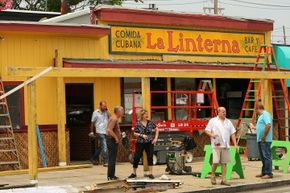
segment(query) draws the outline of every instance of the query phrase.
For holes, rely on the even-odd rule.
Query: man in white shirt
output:
[[[230,120],[226,118],[226,109],[223,107],[219,107],[218,110],[218,116],[211,119],[210,120],[205,130],[206,134],[211,138],[211,142],[213,155],[212,165],[211,184],[216,185],[215,171],[216,171],[218,164],[221,164],[222,168],[222,180],[221,185],[230,186],[230,185],[226,180],[226,164],[230,162],[230,150],[229,152],[230,144],[230,140],[231,138],[234,145],[238,150],[236,143],[235,133],[236,131],[233,125]]]
[[[96,143],[96,150],[94,154],[91,159],[92,164],[98,164],[99,156],[100,152],[101,153],[103,161],[103,166],[107,166],[108,159],[107,152],[107,146],[106,139],[108,120],[110,115],[107,109],[107,106],[105,101],[101,101],[99,109],[95,110],[93,113],[91,121],[91,131],[89,135],[91,137],[95,137]],[[94,132],[94,128],[95,130],[95,135]]]

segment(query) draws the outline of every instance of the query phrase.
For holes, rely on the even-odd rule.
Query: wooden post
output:
[[[289,117],[288,104],[285,102],[284,106],[285,104],[285,119],[286,117],[285,122],[285,140],[288,141],[289,141]]]
[[[167,78],[167,91],[171,91],[171,78]],[[167,96],[167,105],[170,106],[171,106],[171,96],[172,98],[171,93],[168,93]],[[168,120],[172,120],[172,108],[168,108],[168,117],[167,115],[168,119]]]
[[[212,81],[213,85],[212,83],[214,94],[217,100],[217,83],[216,84],[217,79],[215,78],[213,78]],[[213,107],[217,110],[218,106]],[[217,101],[217,102],[218,102],[219,101]],[[216,111],[216,113],[217,113],[217,112]]]
[[[36,129],[37,123],[36,102],[36,84],[37,83],[33,82],[27,86],[28,96],[27,94],[28,106],[28,159],[29,175],[31,183],[36,184],[38,183],[38,166],[37,145],[37,138]]]
[[[273,115],[273,109],[272,96],[272,92],[271,85],[269,80],[262,79],[261,81],[262,81],[261,98],[263,106],[264,104],[265,110],[266,110],[271,114]]]
[[[67,165],[68,160],[67,159],[66,137],[66,130],[65,126],[66,122],[65,100],[65,87],[64,78],[62,77],[58,77],[57,80],[57,105],[56,110],[57,114],[58,136],[58,144],[59,162],[59,166],[63,166]],[[56,60],[56,66],[60,68],[64,67],[63,66],[62,62],[62,58],[59,52],[56,50],[55,54]]]
[[[150,120],[151,118],[151,112],[150,108],[151,104],[150,86],[150,78],[146,77],[141,79],[142,97],[143,108],[147,110],[148,110],[149,116]],[[149,170],[147,158],[147,155],[145,151],[143,151],[143,161],[144,175],[148,175],[147,174]]]

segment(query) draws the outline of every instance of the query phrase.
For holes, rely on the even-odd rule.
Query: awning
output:
[[[162,77],[164,78],[168,77],[183,78],[224,78],[245,79],[249,79],[253,78],[258,79],[290,79],[290,70],[282,69],[278,72],[274,67],[270,70],[264,71],[260,69],[253,71],[253,64],[230,64],[208,63],[194,63],[182,61],[171,62],[161,61],[143,61],[121,60],[74,59],[63,59],[63,67],[54,67],[51,71],[44,75],[44,77],[76,77],[80,78],[97,77],[141,77]],[[43,67],[8,67],[6,76],[18,77],[31,77],[43,70]]]
[[[290,46],[284,45],[274,45],[274,47],[276,54],[277,61],[280,67],[284,68],[285,69],[290,69]],[[288,79],[287,82],[287,87],[290,87],[290,79]]]

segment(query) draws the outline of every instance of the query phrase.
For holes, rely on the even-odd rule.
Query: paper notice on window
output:
[[[131,94],[124,94],[124,99],[125,113],[127,114],[132,110],[133,104],[133,95]],[[134,106],[137,107],[142,107],[142,95],[140,94],[136,94],[134,95],[135,97]]]
[[[188,103],[188,95],[184,94],[177,94],[176,97],[176,104],[179,105],[187,105]]]
[[[198,101],[195,101],[199,104],[203,104],[204,102],[204,94],[202,93],[198,93],[197,96],[196,100]]]

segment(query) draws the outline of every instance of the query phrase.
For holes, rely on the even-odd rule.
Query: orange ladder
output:
[[[236,127],[239,131],[242,123],[248,124],[249,123],[254,123],[256,120],[256,106],[261,99],[261,93],[262,85],[261,80],[257,79],[250,79],[249,84],[247,89],[238,121]],[[279,128],[288,129],[287,122],[289,118],[287,118],[290,108],[287,90],[284,79],[279,79],[277,80],[270,80],[271,87],[274,107],[278,122]],[[262,45],[259,49],[258,55],[254,66],[253,71],[257,71],[260,66],[262,67],[262,70],[271,71],[275,70],[278,71],[280,70],[277,61],[274,49],[272,46],[268,46]]]
[[[198,91],[213,91],[213,93],[211,97],[209,94],[209,98],[212,108],[213,106],[211,114],[212,117],[216,116],[217,112],[217,110],[219,106],[216,95],[216,93],[213,87],[212,82],[211,80],[201,80],[199,83],[198,87]]]

